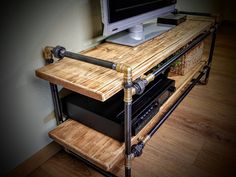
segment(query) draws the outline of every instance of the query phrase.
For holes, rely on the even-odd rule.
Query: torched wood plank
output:
[[[122,60],[119,62],[125,63],[133,68],[133,79],[135,79],[159,63],[193,39],[201,33],[206,30],[210,28],[210,22],[204,22],[204,23],[200,22],[194,22],[184,23],[178,26],[174,29],[156,38],[136,47],[129,51],[128,55]],[[112,72],[108,72],[96,78],[96,82],[100,80],[105,84],[98,86],[98,90],[103,93],[105,98],[108,98],[119,91],[122,87],[122,77],[118,78],[115,78],[109,82],[105,81],[103,76]],[[86,55],[97,57],[97,56],[90,55],[89,50]],[[90,84],[93,85],[93,83]]]
[[[106,170],[112,169],[112,165],[119,161],[122,156],[119,155],[123,153],[123,145],[119,142],[92,129],[81,124],[76,121],[70,119],[65,122],[49,133],[49,136],[64,147],[68,149],[86,159],[100,167]]]
[[[135,79],[162,61],[167,57],[185,45],[202,32],[209,29],[211,25],[211,22],[205,21],[196,21],[188,20],[168,32],[167,32],[162,35],[144,43],[136,47],[131,47],[108,43],[103,43],[92,49],[82,52],[82,54],[111,61],[118,63],[125,63],[131,66],[133,70],[134,79]],[[119,73],[115,71],[97,66],[71,59],[67,58],[41,68],[36,71],[37,76],[56,84],[59,84],[66,88],[101,101],[104,101],[109,98],[122,89],[123,78],[123,74]]]

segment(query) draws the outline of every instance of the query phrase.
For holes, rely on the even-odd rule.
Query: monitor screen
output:
[[[109,12],[108,16],[109,22],[110,23],[116,22],[122,20],[132,17],[158,9],[171,5],[176,3],[176,0],[130,0],[126,1],[122,0],[120,1],[108,0]]]
[[[154,37],[161,34],[170,29],[170,27],[162,26],[157,27],[156,25],[152,25],[146,26],[145,23],[147,20],[154,19],[162,15],[164,15],[174,11],[175,7],[176,0],[116,0],[101,0],[102,15],[103,31],[103,36],[110,36],[107,41],[126,45],[133,46],[137,45]],[[127,34],[124,30],[128,29]]]

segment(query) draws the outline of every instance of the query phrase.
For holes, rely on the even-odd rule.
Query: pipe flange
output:
[[[145,145],[142,141],[137,144],[133,145],[132,144],[131,151],[134,156],[134,157],[138,157],[142,155],[142,151]]]
[[[133,83],[131,82],[126,83],[124,84],[124,88],[129,89],[127,88],[132,88],[133,87]]]
[[[133,86],[135,88],[136,92],[136,94],[141,95],[144,91],[147,84],[147,81],[145,79],[141,79],[139,78],[135,80]]]
[[[54,57],[61,59],[64,58],[64,54],[66,50],[64,47],[60,46],[55,46],[57,47],[53,48],[52,52],[53,52]]]

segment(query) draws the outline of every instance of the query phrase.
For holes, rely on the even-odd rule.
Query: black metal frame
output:
[[[202,16],[211,17],[215,17],[210,13],[204,13],[200,12],[196,12],[182,11],[178,11],[177,9],[177,13],[189,15],[193,15]]]
[[[63,122],[63,116],[61,102],[59,96],[59,94],[58,89],[56,84],[50,83],[50,88],[52,96],[52,97],[54,108],[55,115],[57,124],[58,125]]]
[[[216,37],[216,26],[209,31],[202,34],[193,40],[187,47],[182,49],[159,68],[152,73],[156,77],[163,71],[167,69],[172,63],[185,54],[195,46],[206,38],[209,34],[213,34],[209,56],[208,60],[207,65],[197,78],[193,80],[186,90],[183,93],[169,109],[163,116],[159,122],[153,127],[147,135],[149,140],[153,136],[158,129],[170,115],[195,85],[199,82],[201,78],[205,75],[205,83],[207,84],[210,72],[214,49]],[[146,142],[144,141],[139,142],[138,144],[131,147],[131,128],[132,94],[131,96],[131,101],[125,101],[124,107],[125,111],[125,123],[124,127],[125,131],[125,160],[126,158],[125,175],[127,177],[131,177],[131,159],[134,157],[140,156]],[[117,64],[112,62],[105,61],[103,60],[85,56],[67,51],[62,47],[58,46],[53,48],[52,52],[54,56],[60,59],[64,57],[68,57],[93,64],[112,69],[117,70]],[[55,113],[57,124],[63,123],[63,118],[61,104],[57,87],[57,85],[50,83],[50,86],[54,105]],[[72,152],[70,152],[78,157],[88,165],[100,173],[105,176],[114,176],[114,175],[98,167],[87,160],[83,158]],[[129,83],[125,83],[124,87],[124,91],[126,92],[133,86],[133,82]]]
[[[60,46],[56,46],[56,47],[52,49],[52,51],[53,55],[57,58],[62,59],[65,57],[71,58],[74,59],[85,62],[96,65],[107,68],[116,70],[116,64],[112,62],[96,58],[79,54],[78,53],[74,53],[66,50],[64,47]]]
[[[149,131],[147,135],[151,137],[153,136],[160,127],[176,108],[188,94],[193,88],[200,80],[205,73],[209,70],[208,66],[204,71],[202,71],[196,79],[193,79],[191,83],[186,89],[178,98],[175,102],[168,110],[156,125],[157,126],[153,126],[155,127]]]
[[[200,73],[196,79],[192,79],[191,83],[171,106],[161,118],[155,125],[147,134],[148,139],[149,139],[154,135],[164,122],[168,119],[171,114],[177,107],[182,101],[189,93],[198,82],[200,82],[201,78],[208,72],[210,68],[207,65],[202,72],[200,72]],[[142,153],[142,151],[146,143],[145,141],[141,141],[136,144],[132,145],[132,154],[133,152],[135,157],[139,157]]]
[[[67,149],[65,149],[66,152],[73,155],[74,156],[83,162],[90,167],[93,168],[93,169],[106,177],[115,177],[117,176],[111,173],[106,171],[90,162],[84,158],[71,151]]]
[[[215,29],[212,31],[212,40],[210,50],[208,61],[207,66],[208,64],[209,68],[206,73],[204,84],[207,84],[208,82],[209,77],[212,63],[215,46],[216,38],[216,31],[218,26],[216,25]]]

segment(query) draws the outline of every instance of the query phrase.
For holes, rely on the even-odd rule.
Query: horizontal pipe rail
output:
[[[184,11],[177,11],[179,15],[180,14],[193,15],[200,16],[213,17],[215,16],[210,13],[194,12]]]
[[[133,145],[131,149],[133,156],[133,157],[137,157],[141,156],[142,152],[143,149],[145,145],[151,138],[161,126],[168,118],[171,114],[176,108],[183,100],[189,93],[193,88],[201,79],[205,73],[209,70],[209,67],[207,65],[201,73],[200,73],[196,79],[193,79],[191,83],[187,88],[175,102],[168,110],[163,116],[157,124],[149,131],[144,139],[138,143]]]
[[[82,157],[73,152],[68,149],[65,149],[66,152],[76,157],[76,158],[80,160],[89,166],[93,169],[100,173],[101,174],[106,177],[117,177],[117,176],[109,172],[104,170],[90,162]]]
[[[111,69],[116,70],[116,64],[113,62],[100,59],[88,56],[83,55],[76,53],[71,52],[66,50],[64,47],[60,46],[56,46],[56,47],[52,49],[52,51],[53,55],[57,58],[62,59],[65,57],[69,57],[69,58],[85,62],[96,65]]]
[[[176,108],[189,93],[193,88],[200,80],[202,77],[206,72],[209,68],[207,66],[207,69],[206,69],[199,74],[199,75],[195,80],[194,78],[192,82],[183,93],[170,108],[161,119],[154,128],[149,131],[147,135],[151,138],[160,127],[167,119]]]
[[[79,54],[66,51],[64,54],[65,57],[69,57],[70,58],[79,60],[85,62],[96,65],[111,69],[114,69],[115,71],[116,65],[116,64],[112,62],[104,60],[91,57]]]
[[[171,64],[177,60],[193,48],[205,39],[211,32],[212,31],[207,31],[209,32],[206,32],[202,34],[193,40],[188,46],[181,50],[176,54],[173,56],[159,68],[156,70],[151,73],[156,77],[158,76],[169,67],[171,66]]]

